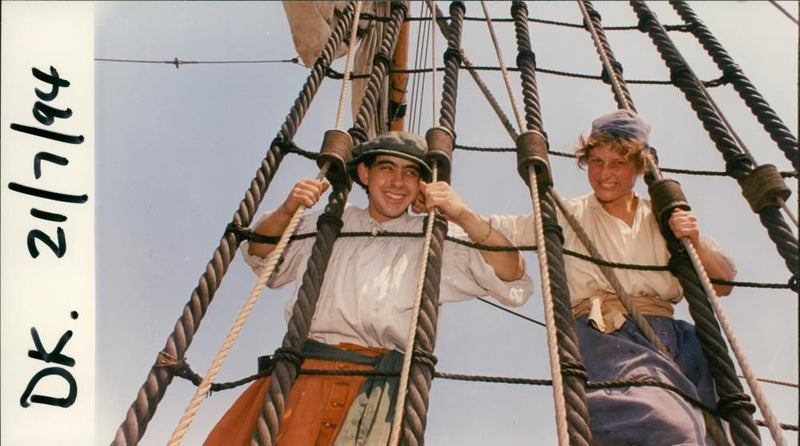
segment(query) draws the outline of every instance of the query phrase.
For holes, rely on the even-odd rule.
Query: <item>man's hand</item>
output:
[[[313,207],[317,202],[323,193],[330,185],[328,182],[311,179],[304,179],[295,184],[286,199],[276,211],[259,221],[254,230],[256,234],[267,236],[280,236],[286,228],[300,205],[304,205],[308,208]],[[265,257],[275,248],[275,245],[270,243],[259,243],[251,241],[248,250],[249,254]]]
[[[425,212],[435,207],[449,220],[457,224],[462,225],[462,220],[465,210],[469,209],[448,183],[443,181],[431,183],[421,183],[420,193],[412,206],[413,211],[419,213]]]
[[[320,181],[312,179],[304,179],[296,183],[286,199],[277,211],[292,216],[302,204],[310,209],[317,203],[323,193],[327,190],[330,185],[327,181]]]

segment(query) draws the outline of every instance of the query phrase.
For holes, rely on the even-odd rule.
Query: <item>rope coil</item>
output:
[[[669,232],[668,220],[672,213],[675,209],[688,210],[692,210],[680,186],[680,183],[674,180],[662,178],[651,183],[648,188],[651,199],[651,204],[654,215],[656,216],[662,233]]]
[[[786,184],[775,166],[770,164],[764,164],[753,169],[744,180],[742,186],[742,192],[754,212],[760,212],[765,209],[771,207],[777,209],[781,207],[782,203],[791,195],[791,191]]]
[[[719,398],[716,407],[717,412],[724,417],[738,410],[744,410],[751,414],[755,413],[757,407],[751,402],[751,398],[745,393],[737,392],[739,393],[732,393]]]
[[[517,137],[516,142],[517,165],[518,171],[525,182],[529,183],[528,167],[533,166],[536,172],[536,181],[540,187],[548,187],[553,185],[552,177],[548,155],[549,143],[545,135],[541,132],[534,130],[529,130],[522,133]]]
[[[317,165],[321,168],[327,163],[329,167],[326,173],[326,178],[332,183],[349,183],[351,180],[347,173],[347,163],[352,157],[353,139],[347,132],[337,129],[333,129],[325,132],[321,149],[316,161]]]
[[[437,126],[431,128],[427,131],[425,136],[428,148],[428,151],[425,156],[425,160],[430,166],[436,163],[438,170],[438,178],[442,181],[450,182],[451,178],[451,163],[454,144],[454,136],[452,132],[445,127]]]

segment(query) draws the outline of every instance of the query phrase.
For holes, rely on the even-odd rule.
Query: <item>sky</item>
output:
[[[173,327],[307,76],[308,69],[293,63],[253,63],[180,65],[99,61],[95,62],[97,395],[96,444],[110,442]],[[239,61],[291,59],[296,56],[280,2],[99,2],[95,4],[95,58],[136,60]],[[438,379],[432,383],[426,438],[429,444],[483,445],[556,444],[551,388],[547,387],[460,382]],[[768,2],[690,2],[692,7],[788,127],[797,135],[797,25]],[[438,372],[549,379],[545,329],[475,300],[441,307],[437,346]],[[741,282],[786,283],[790,275],[763,227],[744,201],[737,185],[731,178],[671,174],[680,182],[705,234],[715,239],[736,261]],[[790,291],[739,287],[721,303],[758,377],[796,382],[798,374],[798,296]],[[661,167],[722,171],[724,162],[679,90],[671,86],[628,84],[637,110],[653,126],[651,144],[658,148]],[[517,174],[514,154],[455,151],[452,186],[481,215],[531,213],[530,192]],[[544,126],[552,150],[567,152],[594,118],[615,108],[610,88],[598,81],[536,73]],[[257,278],[237,255],[233,261],[186,355],[197,373],[204,374]],[[283,307],[290,288],[264,292],[216,381],[232,381],[256,372],[256,357],[274,352],[285,332]],[[600,65],[588,34],[581,29],[531,23],[532,42],[539,68],[594,75],[600,74]],[[460,73],[456,125],[457,143],[468,146],[511,147],[512,143],[467,72]],[[759,164],[773,163],[783,172],[792,168],[729,85],[709,91]],[[668,72],[648,37],[636,31],[607,31],[608,40],[628,79],[668,80]],[[326,79],[294,140],[301,148],[317,151],[324,131],[334,128],[340,82]],[[195,391],[193,385],[176,378],[167,390],[140,444],[165,444]],[[289,154],[280,167],[258,212],[278,206],[296,180],[317,175],[315,164]],[[241,390],[218,391],[204,402],[183,444],[199,444]],[[467,22],[462,46],[475,65],[498,65],[484,22]],[[584,175],[570,159],[551,157],[555,188],[565,198],[590,191]],[[700,79],[718,79],[720,73],[690,34],[669,33]],[[780,422],[797,424],[798,389],[761,384]],[[531,17],[577,23],[583,21],[575,2],[529,2]],[[637,19],[626,2],[595,2],[606,26],[633,25]],[[536,293],[518,313],[544,321],[536,253],[525,253],[528,270],[537,285]],[[515,66],[516,49],[512,24],[495,23],[506,65]],[[499,72],[480,72],[509,116],[513,116]],[[663,24],[680,24],[680,20],[666,2],[649,2]],[[492,18],[509,17],[508,2],[491,3]],[[797,215],[797,180],[786,180],[793,192],[789,205]],[[519,76],[511,73],[516,102],[522,104]],[[467,2],[467,16],[483,16],[479,3]],[[354,188],[349,200],[363,205],[363,191]],[[797,2],[779,2],[796,18]],[[688,318],[684,302],[677,308],[678,317]],[[789,443],[797,445],[797,433],[785,432]],[[766,445],[771,443],[767,429],[760,430]],[[432,120],[428,113],[420,126],[425,130]],[[441,52],[445,41],[438,35],[436,48]],[[347,114],[344,129],[353,122]]]

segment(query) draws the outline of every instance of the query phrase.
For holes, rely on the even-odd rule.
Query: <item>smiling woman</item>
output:
[[[691,323],[673,319],[673,305],[681,300],[683,292],[679,278],[667,271],[630,271],[609,273],[587,260],[568,257],[564,260],[570,291],[569,296],[580,353],[590,380],[626,382],[644,377],[657,377],[659,382],[672,386],[712,407],[717,405],[712,376]],[[715,241],[701,239],[693,212],[675,209],[663,236],[649,201],[639,198],[633,189],[645,166],[644,160],[649,154],[650,126],[630,110],[619,110],[594,119],[590,134],[575,151],[579,166],[588,165],[587,174],[593,193],[563,202],[559,221],[564,230],[564,248],[610,262],[644,265],[665,265],[679,258],[664,237],[689,238],[710,278],[733,281],[736,271],[731,259],[717,248]],[[720,432],[713,417],[705,420],[702,411],[657,389],[631,386],[609,391],[605,389],[588,390],[586,395],[591,422],[592,439],[602,444],[717,444],[722,437],[713,437]],[[533,216],[501,217],[497,226],[511,231],[514,245],[536,244]]]

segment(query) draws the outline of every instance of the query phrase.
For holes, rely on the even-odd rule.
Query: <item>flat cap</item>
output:
[[[432,176],[431,170],[424,160],[428,150],[426,140],[418,135],[401,131],[391,131],[380,135],[369,141],[356,146],[353,150],[351,159],[348,163],[348,172],[353,180],[364,187],[357,175],[357,164],[379,155],[386,155],[395,156],[416,162],[420,168],[423,179],[429,181]]]

